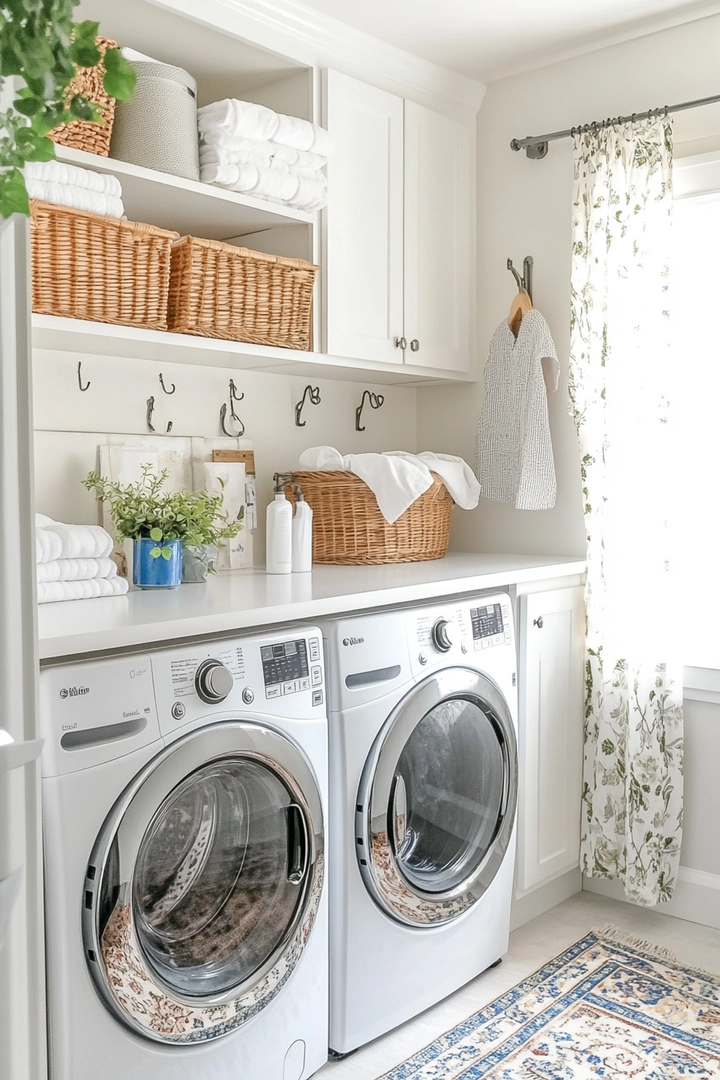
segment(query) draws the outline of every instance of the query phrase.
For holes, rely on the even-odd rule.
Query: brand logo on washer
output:
[[[361,637],[349,637],[343,639],[343,645],[347,647],[364,643],[365,638]]]
[[[62,688],[60,691],[60,699],[66,699],[72,697],[87,695],[90,691],[89,687],[80,686],[78,687],[74,687]]]

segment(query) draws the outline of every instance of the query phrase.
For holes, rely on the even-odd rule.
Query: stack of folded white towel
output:
[[[100,526],[80,526],[58,523],[43,515],[36,514],[36,548],[38,603],[121,595],[128,591],[128,581],[118,576],[116,563],[109,557],[114,545],[111,536]]]
[[[349,471],[360,477],[374,493],[380,510],[388,523],[393,524],[433,483],[432,472],[439,476],[456,504],[464,509],[472,509],[477,506],[481,489],[476,477],[465,460],[457,456],[425,452],[415,455],[403,451],[342,455],[335,447],[319,446],[308,449],[300,455],[299,466],[302,471]]]
[[[198,109],[200,175],[201,181],[309,211],[320,209],[327,204],[327,182],[324,169],[333,151],[333,140],[326,130],[299,118],[276,113],[265,106],[234,99],[225,99]]]
[[[119,219],[125,216],[120,180],[114,175],[97,173],[91,170],[55,161],[43,162],[27,162],[24,171],[26,189],[30,198],[80,210],[89,211],[98,215]]]

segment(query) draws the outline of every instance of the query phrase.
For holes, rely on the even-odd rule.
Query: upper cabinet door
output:
[[[408,343],[406,362],[415,365],[458,372],[469,370],[470,295],[473,279],[471,265],[473,213],[470,198],[471,176],[470,131],[467,126],[412,102],[405,100],[405,295],[405,333]]]
[[[403,336],[403,99],[328,69],[325,73],[325,121],[337,147],[328,165],[329,202],[326,213],[324,274],[327,321],[326,351],[332,355],[402,364],[404,351],[394,343]]]

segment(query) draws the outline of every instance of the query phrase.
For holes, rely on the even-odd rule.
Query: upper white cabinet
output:
[[[326,211],[325,277],[327,320],[327,351],[332,354],[382,362],[402,363],[402,351],[394,345],[403,332],[403,99],[333,71],[325,71],[326,125],[336,141],[336,153],[328,164],[329,205]]]
[[[519,777],[518,839],[516,886],[519,893],[527,892],[579,865],[579,854],[582,776],[584,593],[582,585],[520,596]]]
[[[404,332],[410,353],[407,359],[414,365],[461,372],[468,371],[471,273],[470,134],[467,126],[410,101],[405,101],[404,248]]]
[[[333,71],[325,72],[325,123],[336,142],[336,152],[328,167],[329,204],[325,221],[326,348],[328,353],[461,374],[469,370],[470,303],[472,288],[472,198],[471,130],[468,125]]]

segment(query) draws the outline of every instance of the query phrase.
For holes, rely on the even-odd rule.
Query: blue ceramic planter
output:
[[[180,540],[157,543],[148,537],[133,541],[133,584],[141,588],[173,588],[180,585],[182,578],[182,545]],[[173,551],[169,560],[161,556],[154,559],[151,552],[158,547],[168,547]]]

